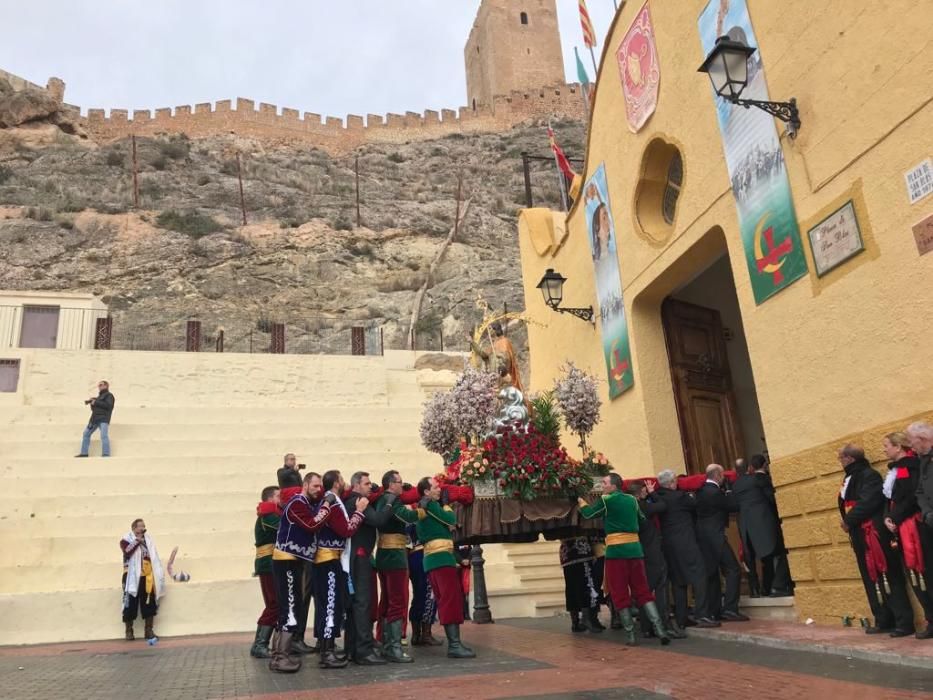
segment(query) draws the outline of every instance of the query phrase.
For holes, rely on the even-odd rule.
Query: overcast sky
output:
[[[455,108],[466,104],[463,49],[480,0],[148,0],[0,0],[0,68],[43,85],[53,74],[66,82],[66,100],[83,108],[151,109],[241,97],[333,116]],[[583,47],[576,0],[557,0],[567,76],[576,81],[573,46]],[[598,37],[605,35],[614,13],[613,0],[587,0]],[[593,77],[591,58],[581,51],[589,71]],[[523,0],[514,0],[517,13],[522,9]]]

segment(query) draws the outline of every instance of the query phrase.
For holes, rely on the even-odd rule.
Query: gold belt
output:
[[[426,556],[443,552],[448,552],[453,553],[454,550],[453,541],[446,539],[435,539],[424,544],[424,552]]]
[[[275,545],[271,543],[266,545],[256,546],[256,559],[261,558],[272,555],[275,547]]]
[[[409,542],[408,536],[404,534],[383,534],[379,536],[378,545],[380,549],[402,549],[406,548]]]
[[[313,564],[320,564],[340,559],[343,553],[342,549],[336,549],[319,547],[316,552]]]
[[[273,560],[284,561],[292,561],[297,559],[297,557],[293,555],[278,549],[273,549],[272,556]]]
[[[618,532],[616,533],[610,533],[606,535],[606,545],[608,546],[638,543],[639,541],[638,533],[624,532]]]
[[[605,556],[606,546],[604,543],[594,543],[593,546],[594,555],[598,558]]]

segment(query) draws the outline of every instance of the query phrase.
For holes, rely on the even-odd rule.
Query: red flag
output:
[[[591,49],[597,45],[595,32],[587,9],[585,0],[579,0],[578,4],[584,42],[587,47]]]
[[[554,154],[558,166],[561,171],[568,181],[572,181],[576,174],[573,170],[566,156],[556,141],[554,133],[550,126],[547,129],[551,148]]]

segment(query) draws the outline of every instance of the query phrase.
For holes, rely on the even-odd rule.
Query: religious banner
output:
[[[610,204],[604,164],[600,164],[583,188],[585,213],[591,253],[594,266],[603,351],[608,375],[610,399],[614,399],[633,386],[634,382],[629,338],[617,249],[617,241]]]
[[[634,133],[638,132],[654,112],[658,101],[660,70],[649,6],[647,0],[637,14],[619,46],[616,55],[622,83],[629,129]]]
[[[762,110],[737,106],[713,93],[733,195],[736,203],[746,261],[756,304],[760,304],[807,273],[807,266],[780,141],[773,117]],[[699,17],[699,31],[704,54],[708,54],[714,47],[717,37],[724,35],[753,47],[759,46],[750,21],[746,0],[711,0]],[[742,98],[769,100],[760,50],[748,58],[748,82]]]

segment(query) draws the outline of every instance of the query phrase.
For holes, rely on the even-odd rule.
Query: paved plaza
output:
[[[219,635],[161,640],[156,647],[122,641],[0,648],[0,699],[5,700],[204,700],[231,698],[298,700],[320,698],[377,697],[442,699],[447,698],[623,699],[776,697],[785,698],[933,698],[933,651],[913,641],[917,656],[902,655],[903,664],[880,663],[847,655],[815,652],[799,639],[790,650],[763,646],[751,638],[762,633],[760,625],[746,632],[746,641],[733,641],[712,635],[696,635],[663,649],[650,639],[633,648],[623,646],[620,634],[609,631],[599,636],[569,634],[566,618],[498,621],[495,625],[465,625],[464,638],[478,653],[476,660],[447,660],[443,647],[413,649],[416,664],[375,668],[351,666],[343,670],[321,671],[312,655],[297,675],[272,675],[264,662],[248,657],[250,635]],[[828,645],[826,633],[814,635],[814,645]],[[857,648],[863,636],[855,630],[847,631]]]

